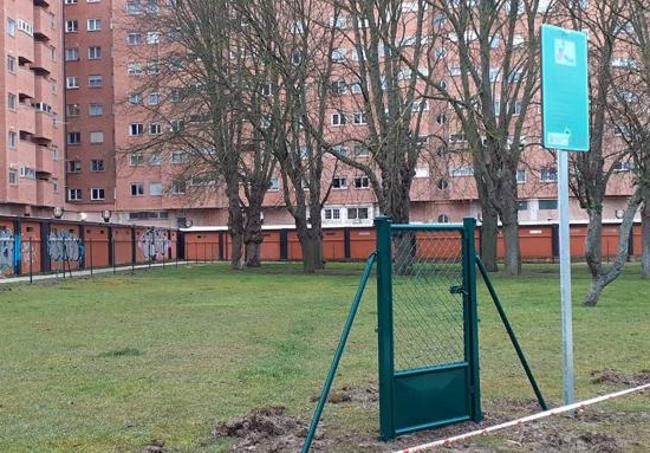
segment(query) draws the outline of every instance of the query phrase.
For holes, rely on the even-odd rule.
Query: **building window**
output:
[[[91,160],[90,171],[93,172],[101,172],[105,171],[105,169],[104,160],[100,159],[93,159]]]
[[[52,146],[50,149],[51,159],[54,161],[58,161],[59,159],[58,147],[56,145],[52,145]]]
[[[142,9],[139,1],[137,0],[129,0],[131,1],[127,1],[126,8],[127,14],[132,15],[137,15],[142,13]]]
[[[16,71],[16,58],[10,55],[8,55],[7,58],[7,71],[10,73],[15,73]]]
[[[474,175],[474,171],[472,166],[470,165],[462,165],[464,166],[454,167],[450,168],[449,172],[450,176],[455,177],[469,176],[473,176]]]
[[[161,123],[150,123],[149,126],[149,135],[159,135],[163,132],[162,131]]]
[[[8,17],[7,20],[7,34],[13,37],[14,35],[15,37],[16,29],[16,23],[13,19]]]
[[[99,19],[88,19],[87,22],[87,30],[91,32],[100,31],[101,29],[101,20]]]
[[[130,166],[140,166],[144,164],[144,155],[141,153],[131,153],[129,156],[129,162]]]
[[[14,149],[17,147],[17,139],[18,137],[16,132],[14,131],[9,131],[8,134],[8,147]]]
[[[557,210],[558,206],[558,200],[556,199],[548,199],[546,200],[539,200],[538,204],[539,208],[539,210]]]
[[[101,88],[104,84],[104,78],[100,75],[98,74],[88,75],[88,87],[91,88]]]
[[[158,105],[160,102],[160,94],[158,93],[150,93],[148,96],[147,101],[148,105]]]
[[[186,152],[180,151],[175,151],[171,153],[171,159],[170,159],[172,164],[180,164],[187,163],[189,159],[189,157]]]
[[[526,200],[522,200],[517,202],[517,207],[518,211],[527,211],[528,209],[528,201]]]
[[[142,44],[143,40],[143,37],[141,33],[137,33],[133,32],[127,34],[127,44],[130,45],[138,45]]]
[[[67,135],[67,144],[70,145],[79,145],[81,142],[81,133],[79,132],[68,132]]]
[[[337,112],[332,114],[331,120],[331,124],[334,126],[338,126],[345,125],[346,123],[346,118],[344,114],[340,112]]]
[[[81,161],[79,160],[68,160],[70,161],[66,161],[66,169],[67,173],[80,173],[81,171]]]
[[[147,44],[151,45],[156,44],[158,44],[160,40],[160,32],[152,31],[151,31],[147,33]]]
[[[131,196],[143,196],[144,194],[144,184],[139,182],[135,182],[137,183],[131,183],[130,186],[130,190]]]
[[[634,168],[634,162],[630,160],[619,160],[614,164],[612,168],[613,172],[618,173],[626,173],[631,172]]]
[[[367,123],[367,117],[365,112],[356,112],[355,114],[354,112],[353,123],[356,125],[366,125]]]
[[[67,195],[68,201],[81,201],[82,199],[82,191],[81,189],[73,188],[69,188],[67,191]]]
[[[15,110],[17,107],[17,97],[16,95],[12,93],[8,93],[7,98],[7,108],[11,110]]]
[[[102,188],[91,188],[91,200],[94,201],[100,201],[105,199],[105,190]]]
[[[545,167],[540,170],[540,181],[545,182],[556,182],[557,180],[557,169],[554,167]]]
[[[338,177],[334,177],[333,180],[332,184],[332,188],[337,189],[343,189],[347,188],[347,178],[344,176],[340,176]]]
[[[66,89],[78,89],[80,86],[80,80],[78,76],[67,76],[66,79]]]
[[[362,208],[348,208],[347,210],[347,214],[348,220],[367,220],[369,217],[369,210],[366,206]]]
[[[65,61],[78,61],[80,58],[79,49],[77,48],[66,48],[64,54]]]
[[[449,184],[448,180],[444,179],[439,179],[437,183],[437,186],[439,190],[446,190],[449,188]]]
[[[158,182],[153,182],[149,184],[149,194],[152,196],[161,196],[163,191],[162,183]]]
[[[185,194],[186,189],[186,185],[184,181],[177,181],[172,184],[171,192],[174,194],[180,195],[181,194]]]
[[[516,175],[517,184],[518,183],[522,184],[525,183],[527,180],[527,173],[525,169],[518,169]]]
[[[66,5],[70,5],[77,4],[78,2],[78,0],[65,0],[64,3]]]
[[[80,104],[66,104],[66,117],[76,117],[80,116],[81,109],[80,108]]]
[[[367,176],[360,176],[355,178],[354,182],[356,190],[357,189],[364,189],[369,187],[370,186],[369,179]]]
[[[143,135],[144,131],[144,124],[140,123],[131,123],[129,126],[129,135],[132,136],[139,136]]]
[[[129,76],[138,76],[142,74],[142,63],[137,62],[127,63],[127,71]]]
[[[279,191],[280,187],[280,179],[277,177],[272,177],[269,183],[269,191]]]
[[[59,189],[59,182],[58,178],[52,178],[51,181],[52,185],[52,189],[54,193],[58,193]]]
[[[92,46],[88,48],[88,58],[91,60],[96,60],[101,59],[102,53],[101,47],[99,46]]]
[[[93,144],[102,144],[104,141],[104,133],[101,131],[94,131],[90,132],[90,143]]]
[[[129,96],[129,103],[132,105],[138,105],[142,104],[143,100],[142,99],[142,95],[139,93],[131,93]]]
[[[325,220],[340,220],[340,209],[338,208],[327,208],[323,210],[323,216]]]
[[[90,103],[89,106],[89,116],[94,117],[102,116],[103,114],[103,104],[99,103]]]
[[[14,169],[9,169],[8,177],[8,181],[10,185],[17,185],[18,183],[18,174],[16,170]]]
[[[151,166],[160,166],[162,162],[161,152],[153,152],[149,155],[148,164]]]
[[[76,20],[66,20],[65,25],[65,32],[67,33],[71,33],[78,32],[79,28],[78,21]]]
[[[438,223],[449,223],[450,221],[450,219],[448,215],[446,214],[440,214],[438,217]]]

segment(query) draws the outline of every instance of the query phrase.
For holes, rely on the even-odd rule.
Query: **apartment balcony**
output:
[[[36,179],[36,205],[43,206],[55,206],[55,200],[52,183],[47,179]]]
[[[49,144],[53,140],[54,134],[54,121],[52,116],[46,112],[40,111],[35,111],[35,130],[32,139],[33,142],[38,144],[45,145]]]
[[[51,73],[51,52],[49,48],[46,44],[42,43],[36,42],[34,48],[34,60],[31,64],[30,67],[36,74],[46,76]]]
[[[18,107],[18,126],[20,133],[20,138],[25,140],[29,137],[26,136],[32,136],[35,132],[35,112],[31,105],[27,105],[21,102]]]
[[[54,166],[54,162],[49,152],[49,148],[41,147],[37,147],[41,149],[36,149],[36,178],[40,180],[41,179],[49,179],[53,175],[55,170]]]
[[[45,8],[50,5],[45,2],[41,2],[37,5],[37,3],[35,0],[34,4],[39,7],[34,8],[34,40],[37,41],[46,42],[50,41],[51,29],[51,18],[49,13]],[[47,5],[45,7],[40,3],[44,3]]]

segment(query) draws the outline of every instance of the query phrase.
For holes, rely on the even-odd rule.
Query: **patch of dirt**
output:
[[[490,445],[480,445],[476,438],[454,444],[443,451],[460,450],[471,453],[514,451],[539,452],[617,453],[625,450],[627,438],[618,436],[614,430],[603,431],[598,423],[626,423],[629,417],[639,417],[639,413],[631,414],[606,411],[593,407],[503,430],[493,436],[499,439]],[[484,420],[478,424],[470,422],[403,436],[389,443],[382,442],[376,433],[367,433],[352,432],[344,426],[320,426],[312,450],[316,452],[390,452],[501,423],[518,417],[535,413],[541,410],[536,400],[500,400],[484,402]],[[214,438],[233,440],[231,451],[246,451],[268,453],[299,451],[307,434],[308,422],[288,415],[284,407],[270,407],[255,410],[243,417],[238,417],[217,425],[213,432]],[[345,385],[332,391],[329,398],[329,404],[356,405],[374,411],[378,401],[377,387],[371,384],[363,386]],[[312,402],[317,401],[318,397],[313,397]]]
[[[142,449],[141,449],[139,453],[165,453],[169,450],[165,448],[165,441],[159,440],[152,440],[149,445],[146,446]]]
[[[356,403],[364,407],[378,402],[378,391],[377,386],[373,385],[364,386],[364,387],[345,385],[339,389],[335,389],[330,392],[328,399],[328,403],[332,404],[351,403]],[[311,402],[317,402],[321,396],[316,395],[311,398]]]
[[[591,374],[592,377],[591,382],[595,384],[609,383],[635,387],[650,383],[650,370],[643,370],[637,373],[626,373],[609,368],[598,371],[592,371]]]
[[[299,451],[305,439],[308,427],[307,423],[295,417],[288,415],[285,407],[268,407],[254,410],[244,417],[237,417],[225,422],[216,425],[212,433],[215,439],[229,439],[234,440],[231,450],[232,452],[245,451],[265,453],[276,453],[294,451]],[[328,451],[327,446],[330,441],[324,441],[322,430],[320,428],[312,446],[312,451]]]

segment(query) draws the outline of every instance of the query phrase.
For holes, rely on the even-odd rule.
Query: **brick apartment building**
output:
[[[10,171],[0,179],[0,203],[13,213],[31,212],[48,216],[54,206],[65,206],[66,215],[72,218],[98,219],[101,210],[111,210],[113,221],[127,223],[141,222],[172,226],[187,219],[200,226],[225,226],[227,219],[225,196],[218,189],[199,196],[173,184],[171,178],[175,165],[182,164],[182,152],[161,159],[157,154],[127,154],[128,145],[142,135],[155,134],[160,125],[137,111],[160,102],[161,94],[151,90],[139,93],[140,77],[166,41],[158,30],[145,30],[133,26],[129,18],[142,13],[145,8],[157,8],[156,3],[125,0],[64,0],[64,5],[55,2],[12,0],[5,3],[3,23],[14,20],[14,34],[3,33],[0,44],[5,53],[7,66],[0,75],[0,82],[7,94],[3,98],[2,160]],[[416,176],[411,192],[413,221],[436,222],[458,221],[465,216],[479,216],[480,211],[471,166],[459,165],[436,174],[425,162],[416,169]],[[545,150],[538,147],[526,152],[528,165],[522,167],[518,175],[520,186],[520,220],[524,223],[545,223],[556,219],[556,179],[554,164]],[[377,211],[377,204],[366,177],[350,168],[339,166],[334,177],[334,186],[323,214],[324,226],[370,224]],[[610,184],[604,216],[608,221],[616,219],[630,191],[629,169],[623,165]],[[283,207],[280,178],[274,178],[265,203],[264,218],[268,225],[292,225],[292,219]],[[428,130],[439,133],[438,109],[427,111]],[[574,202],[573,214],[575,221],[587,218]],[[332,111],[331,125],[335,134],[336,118]],[[13,109],[7,104],[15,94]],[[62,172],[65,148],[65,179]],[[351,89],[344,95],[355,96]],[[61,69],[65,60],[65,77]],[[66,128],[62,127],[64,113]]]
[[[0,36],[0,49],[3,55],[0,76],[0,166],[3,170],[0,176],[0,213],[18,215],[51,216],[53,207],[62,207],[65,201],[64,178],[64,98],[63,81],[64,67],[62,59],[63,39],[61,2],[48,0],[7,0],[0,7],[0,19],[3,26]]]

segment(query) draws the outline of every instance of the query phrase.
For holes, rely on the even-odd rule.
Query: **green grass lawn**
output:
[[[98,278],[45,282],[32,286],[16,286],[0,293],[0,451],[136,451],[157,438],[175,451],[223,451],[228,445],[210,440],[213,424],[262,406],[286,405],[291,413],[308,419],[313,408],[312,397],[319,392],[358,280],[361,265],[332,265],[321,275],[303,275],[295,265],[271,264],[256,272],[232,272],[224,265],[196,266]],[[591,383],[590,372],[607,368],[633,373],[650,368],[650,283],[637,277],[638,268],[631,264],[625,275],[607,290],[599,306],[590,310],[578,304],[589,283],[585,270],[576,266],[574,282],[575,347],[578,397],[585,398],[620,387]],[[558,281],[555,268],[547,265],[530,266],[522,278],[495,277],[495,284],[548,399],[557,404],[561,401],[562,380]],[[497,400],[529,400],[533,397],[485,290],[480,285],[482,384],[486,407]],[[368,386],[376,381],[375,282],[371,280],[334,385]],[[333,404],[325,409],[326,430],[369,434],[377,431],[376,409]],[[649,412],[649,393],[614,401],[602,407],[634,415]],[[630,431],[621,436],[650,444],[650,422],[598,428]],[[484,442],[499,442],[499,437]]]

